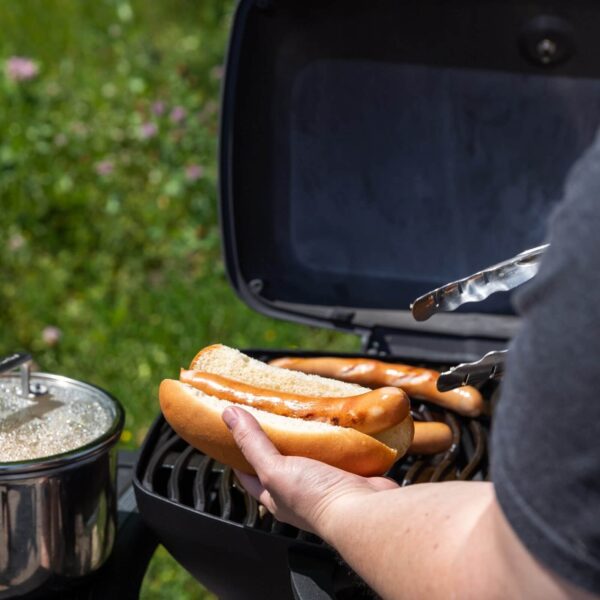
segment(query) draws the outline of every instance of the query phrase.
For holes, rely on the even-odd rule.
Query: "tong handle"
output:
[[[454,310],[463,304],[469,302],[478,302],[484,300],[492,294],[501,291],[507,291],[519,286],[535,276],[538,270],[541,258],[549,245],[547,244],[523,252],[512,258],[487,268],[465,278],[449,283],[426,294],[416,299],[410,307],[414,318],[418,321],[425,321],[438,312]]]
[[[500,379],[504,372],[507,350],[489,352],[477,361],[470,363],[464,363],[452,368],[447,371],[440,374],[437,383],[437,389],[441,392],[449,391],[464,385],[474,385],[479,384],[491,379]]]

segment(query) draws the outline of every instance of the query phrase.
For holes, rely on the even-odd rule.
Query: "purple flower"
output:
[[[195,182],[203,176],[204,170],[202,166],[195,164],[191,164],[186,167],[185,172],[185,177],[187,181],[191,182]]]
[[[104,160],[96,163],[95,168],[96,173],[101,176],[108,176],[113,172],[114,168],[114,163],[110,160]]]
[[[161,116],[165,111],[166,107],[163,101],[157,101],[152,104],[151,110],[153,114],[157,116]]]
[[[7,59],[5,63],[5,72],[8,79],[17,82],[30,80],[36,77],[39,72],[39,67],[36,62],[28,58],[14,56]]]
[[[58,327],[54,326],[46,326],[42,331],[42,338],[45,344],[51,347],[56,345],[62,337],[62,331]]]
[[[156,135],[158,131],[156,124],[151,122],[145,122],[140,126],[139,131],[140,138],[144,140],[150,139]]]
[[[184,107],[180,106],[175,106],[172,110],[170,114],[170,118],[171,122],[175,123],[179,123],[185,119],[187,113]]]

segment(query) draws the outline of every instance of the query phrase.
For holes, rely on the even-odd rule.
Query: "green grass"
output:
[[[272,320],[252,312],[238,300],[225,278],[217,223],[216,162],[219,86],[233,2],[221,0],[120,1],[6,0],[0,3],[0,64],[15,55],[34,59],[40,73],[30,81],[15,82],[0,72],[0,355],[19,349],[31,350],[40,369],[96,383],[118,397],[128,411],[122,446],[137,447],[158,411],[156,391],[161,378],[175,376],[201,346],[219,341],[236,346],[354,350],[358,344],[353,337]],[[163,550],[157,554],[144,585],[143,598],[209,598]]]

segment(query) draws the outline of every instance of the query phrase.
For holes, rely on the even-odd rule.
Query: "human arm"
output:
[[[223,414],[238,444],[258,473],[258,478],[238,473],[239,478],[248,491],[279,519],[315,533],[337,549],[347,562],[384,598],[447,598],[453,594],[460,598],[592,598],[555,576],[534,559],[521,544],[502,515],[490,483],[456,482],[425,484],[402,488],[386,478],[363,478],[306,458],[281,456],[250,414],[238,408],[230,408]]]

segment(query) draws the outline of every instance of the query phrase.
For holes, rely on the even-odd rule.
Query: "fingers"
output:
[[[239,408],[229,407],[223,411],[222,417],[227,426],[232,432],[234,439],[244,456],[254,468],[259,476],[264,473],[265,469],[273,458],[280,456],[279,452],[263,431],[257,421],[249,412]]]

